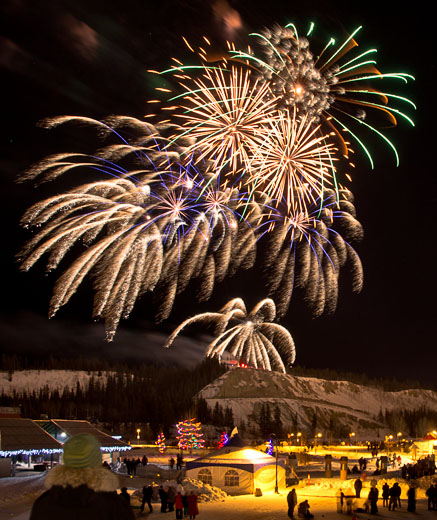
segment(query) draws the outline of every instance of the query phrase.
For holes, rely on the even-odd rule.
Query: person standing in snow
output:
[[[362,487],[362,482],[360,478],[359,477],[355,480],[354,485],[355,490],[356,498],[360,498],[360,495]]]
[[[167,512],[167,505],[168,495],[166,491],[164,489],[162,485],[159,488],[158,492],[161,503],[161,512],[163,513]]]
[[[289,518],[293,518],[294,516],[294,508],[296,507],[297,503],[297,496],[295,488],[294,488],[287,494],[288,514]]]
[[[408,503],[407,504],[407,511],[410,512],[416,512],[416,491],[414,487],[410,486],[407,492]]]
[[[387,507],[389,504],[389,486],[387,482],[385,482],[382,488],[382,495],[383,503],[383,507]]]
[[[121,489],[121,493],[118,495],[121,497],[130,505],[131,499],[130,495],[127,491],[127,489],[126,487],[122,487]]]
[[[397,482],[396,481],[394,485],[396,492],[396,502],[398,507],[401,508],[401,498],[400,500],[401,494],[401,488]]]
[[[179,490],[177,494],[175,497],[175,502],[174,500],[176,515],[176,519],[183,519],[183,500],[182,495],[180,491]]]
[[[188,510],[189,518],[191,519],[195,519],[195,518],[199,513],[198,506],[197,501],[198,503],[198,498],[196,494],[192,491],[188,497],[187,496],[188,502]]]
[[[431,485],[426,491],[426,495],[428,499],[428,510],[435,510],[435,502],[436,492],[436,488],[431,483]]]
[[[134,520],[134,514],[129,504],[116,493],[119,484],[118,477],[109,470],[103,467],[100,447],[96,439],[88,434],[81,434],[71,437],[64,445],[63,464],[56,466],[48,472],[45,481],[45,485],[48,490],[39,497],[33,505],[30,516],[30,520],[85,520],[111,520],[115,518],[119,520]]]
[[[378,489],[374,486],[372,486],[370,490],[368,495],[368,499],[370,506],[370,514],[374,514],[378,513],[377,503],[379,494]]]
[[[153,509],[151,504],[151,500],[153,495],[153,488],[150,484],[148,487],[144,486],[142,491],[143,495],[142,502],[140,509],[143,513],[146,502],[149,508],[149,512],[152,513]]]

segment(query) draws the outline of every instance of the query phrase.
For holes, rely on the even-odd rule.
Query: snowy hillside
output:
[[[437,393],[429,390],[407,390],[396,392],[386,392],[380,389],[362,386],[346,381],[331,381],[313,378],[285,375],[280,373],[249,369],[235,369],[229,371],[204,388],[199,394],[213,408],[217,402],[223,407],[231,407],[236,423],[259,411],[262,404],[268,402],[272,406],[279,404],[283,426],[292,426],[291,417],[295,415],[300,425],[308,427],[315,412],[319,428],[327,428],[330,421],[334,420],[350,430],[367,430],[379,435],[378,430],[385,427],[376,421],[376,417],[380,411],[407,409],[411,410],[423,408],[437,411]]]
[[[91,376],[96,381],[102,382],[106,381],[106,374],[101,372],[74,371],[72,370],[24,370],[11,373],[5,371],[0,371],[0,394],[11,395],[14,391],[18,394],[25,392],[30,393],[34,391],[37,392],[47,386],[50,392],[57,390],[61,392],[64,388],[71,389],[75,389],[78,383],[83,390],[88,386]]]

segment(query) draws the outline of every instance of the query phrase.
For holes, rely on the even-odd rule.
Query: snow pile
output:
[[[189,478],[185,478],[182,483],[183,488],[186,494],[190,494],[192,491],[199,496],[199,502],[209,502],[224,501],[228,494],[221,489],[215,486],[210,485],[194,479]]]
[[[174,476],[176,470],[164,469],[152,463],[150,463],[145,466],[138,465],[136,469],[136,476],[151,479],[155,479],[159,478],[164,479],[168,479]]]

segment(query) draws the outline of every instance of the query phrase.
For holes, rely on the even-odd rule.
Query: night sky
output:
[[[294,299],[283,322],[295,338],[298,365],[363,372],[369,375],[434,381],[435,366],[436,250],[434,234],[437,187],[433,137],[435,114],[435,59],[433,33],[423,2],[411,3],[412,11],[400,12],[400,3],[393,10],[388,2],[309,1],[297,3],[274,0],[266,2],[243,0],[230,2],[123,0],[64,1],[4,0],[1,5],[0,65],[2,76],[2,149],[0,160],[3,181],[2,228],[3,239],[1,260],[3,277],[0,328],[1,344],[3,351],[65,355],[75,353],[121,358],[183,360],[188,365],[201,357],[201,348],[196,344],[192,349],[182,346],[179,354],[163,354],[157,333],[169,331],[189,314],[217,309],[232,297],[242,296],[249,308],[266,295],[255,271],[244,272],[218,285],[211,301],[199,305],[189,290],[180,297],[170,319],[159,327],[153,324],[153,308],[148,297],[138,302],[130,320],[122,322],[113,344],[105,343],[102,325],[91,322],[92,290],[89,283],[82,286],[72,301],[49,322],[47,312],[51,290],[61,270],[46,276],[43,261],[28,273],[20,273],[14,257],[30,234],[19,227],[19,219],[31,203],[62,191],[63,181],[37,187],[14,182],[20,172],[50,153],[78,150],[84,133],[73,127],[50,131],[37,127],[37,122],[47,116],[79,114],[100,119],[110,114],[126,114],[140,118],[149,110],[145,101],[154,97],[155,78],[146,70],[167,68],[173,56],[184,60],[189,54],[180,36],[196,43],[205,33],[218,51],[224,48],[229,19],[237,42],[243,45],[250,41],[246,35],[273,24],[293,22],[304,28],[312,20],[329,35],[343,36],[361,24],[363,28],[357,39],[363,51],[376,46],[378,66],[384,72],[407,72],[417,79],[400,90],[418,104],[415,129],[402,122],[396,130],[387,133],[399,149],[401,164],[397,169],[392,151],[379,140],[369,142],[375,161],[375,170],[371,172],[364,156],[357,157],[352,188],[358,215],[366,234],[363,242],[356,247],[363,264],[365,276],[364,289],[360,295],[352,294],[347,273],[342,271],[338,309],[334,315],[313,319],[300,299]]]

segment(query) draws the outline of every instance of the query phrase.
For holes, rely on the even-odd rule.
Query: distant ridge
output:
[[[314,415],[316,415],[318,428],[326,430],[334,420],[338,428],[348,431],[360,430],[379,435],[388,427],[377,419],[378,414],[395,410],[413,410],[424,409],[437,411],[437,393],[430,390],[415,389],[389,392],[373,387],[359,385],[346,381],[331,381],[307,377],[294,376],[254,369],[231,369],[198,392],[198,397],[204,398],[211,409],[218,403],[224,408],[230,406],[237,424],[246,418],[258,414],[263,403],[268,403],[272,406],[279,405],[283,426],[290,429],[293,425],[293,418],[304,428],[310,428]]]

